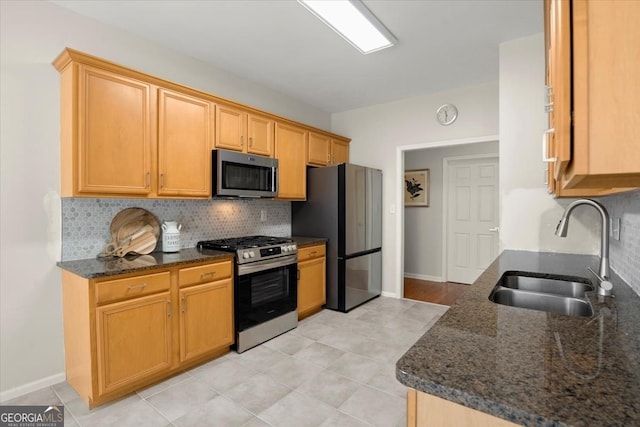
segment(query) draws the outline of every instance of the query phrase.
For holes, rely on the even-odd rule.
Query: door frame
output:
[[[396,270],[396,277],[395,298],[403,298],[404,290],[404,192],[400,189],[404,188],[404,158],[405,152],[430,148],[435,148],[460,145],[486,142],[499,141],[499,135],[486,135],[484,136],[460,139],[435,141],[401,146],[396,147],[396,163],[394,183],[395,193],[395,205],[392,205],[391,210],[396,215],[395,222],[395,244],[396,250],[394,262]]]
[[[496,158],[499,166],[499,153],[483,153],[485,154],[480,154],[460,156],[444,157],[443,160],[443,197],[448,196],[449,186],[448,177],[450,165],[451,162],[469,160],[482,159],[484,158],[489,159]],[[443,200],[442,207],[443,222],[442,231],[442,267],[441,265],[443,281],[448,281],[448,229],[449,225],[448,208],[448,201]],[[500,213],[498,209],[498,221],[499,223]],[[498,190],[499,188],[499,176],[498,178]],[[498,205],[500,203],[498,198]]]

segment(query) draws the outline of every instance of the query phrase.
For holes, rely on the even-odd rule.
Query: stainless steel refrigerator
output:
[[[381,252],[382,240],[382,171],[352,164],[341,164],[334,166],[308,169],[307,188],[307,202],[292,202],[292,231],[294,235],[320,237],[327,237],[327,308],[345,312],[381,294],[382,268]]]

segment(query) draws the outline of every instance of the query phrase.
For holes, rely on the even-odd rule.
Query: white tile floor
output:
[[[233,352],[118,401],[90,410],[66,381],[2,404],[65,404],[65,426],[214,426],[218,427],[251,426],[303,427],[308,426],[406,426],[406,388],[395,379],[395,361],[449,308],[441,305],[380,297],[346,314],[326,309],[302,321],[296,329],[241,354]]]

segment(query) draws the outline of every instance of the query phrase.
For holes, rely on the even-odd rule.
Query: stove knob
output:
[[[294,251],[298,248],[297,247],[296,244],[292,244],[294,245],[291,245],[291,250]]]
[[[248,259],[250,256],[251,255],[247,252],[244,252],[242,256],[243,256],[244,259]]]
[[[282,252],[288,252],[288,247],[285,245],[284,244],[281,248]]]
[[[250,251],[249,254],[250,257],[253,258],[255,257],[255,255],[254,251]]]

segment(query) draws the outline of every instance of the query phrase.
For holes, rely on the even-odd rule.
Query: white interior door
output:
[[[499,243],[498,192],[498,157],[486,157],[473,159],[453,160],[448,162],[447,193],[447,281],[470,284],[474,282],[482,271],[497,257]]]

